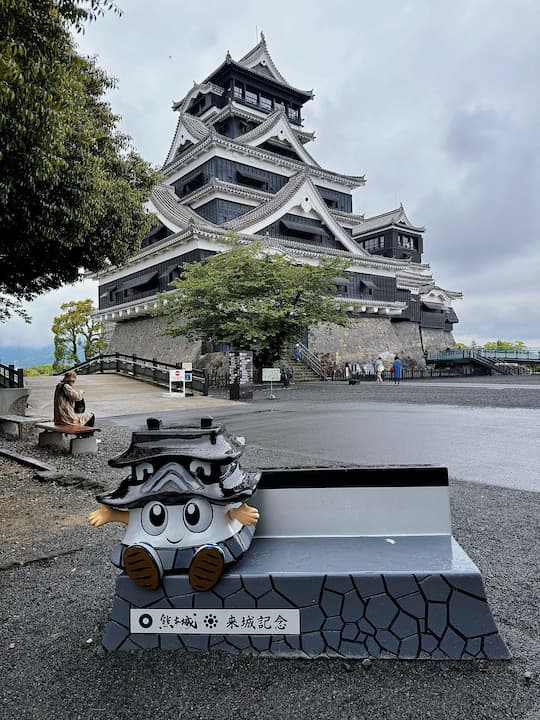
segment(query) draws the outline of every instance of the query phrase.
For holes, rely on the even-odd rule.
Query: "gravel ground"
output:
[[[108,560],[111,547],[122,535],[120,527],[89,528],[84,518],[95,507],[94,492],[86,487],[84,478],[98,478],[103,487],[115,487],[124,471],[111,469],[105,461],[126,448],[131,430],[121,426],[107,426],[98,456],[68,457],[37,449],[34,443],[0,441],[9,450],[39,457],[64,473],[59,482],[38,482],[31,471],[0,458],[1,562],[3,591],[0,595],[0,615],[3,628],[0,652],[1,716],[7,720],[69,720],[106,717],[134,720],[158,717],[203,719],[244,718],[340,718],[469,720],[539,720],[540,643],[538,561],[540,494],[451,481],[454,535],[482,570],[495,620],[515,659],[510,663],[373,661],[368,669],[358,662],[334,660],[309,661],[158,652],[101,656],[96,651],[113,599],[115,570]],[[299,457],[273,452],[263,457],[247,448],[244,465],[251,466],[299,465]],[[378,388],[363,384],[360,392],[401,391],[405,388]],[[348,385],[335,390],[347,397]]]

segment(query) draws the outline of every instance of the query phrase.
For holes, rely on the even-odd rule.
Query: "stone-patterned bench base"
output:
[[[510,655],[493,620],[478,569],[454,539],[447,537],[398,537],[391,538],[255,538],[249,552],[221,580],[211,592],[193,593],[185,575],[166,576],[160,589],[151,592],[138,589],[124,572],[118,576],[112,612],[102,642],[105,651],[153,649],[200,651],[223,651],[231,653],[274,656],[417,659],[509,659]],[[300,609],[300,635],[204,634],[205,623],[215,608],[246,610],[245,616],[259,623],[262,610]],[[152,631],[156,623],[148,630],[148,614],[144,622],[147,631],[138,633],[144,626],[137,616],[130,630],[130,611],[142,608],[162,610],[164,619],[175,609],[189,609],[190,615],[197,614],[201,634],[172,634]]]

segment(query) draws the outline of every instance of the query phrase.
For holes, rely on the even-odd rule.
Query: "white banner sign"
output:
[[[185,370],[183,369],[176,369],[172,370],[169,370],[169,378],[170,382],[184,382],[185,378]]]
[[[130,609],[130,632],[151,634],[234,635],[300,635],[300,611],[296,609],[263,609],[259,608],[237,609],[165,609]]]
[[[279,368],[262,368],[262,382],[279,382],[281,377],[281,372]]]

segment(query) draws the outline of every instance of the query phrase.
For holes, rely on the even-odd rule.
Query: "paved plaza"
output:
[[[86,391],[88,408],[95,409],[103,431],[98,456],[59,456],[28,442],[0,440],[0,446],[47,461],[59,471],[58,482],[37,482],[30,471],[1,460],[0,503],[2,510],[1,550],[2,586],[0,614],[3,620],[1,715],[8,720],[98,718],[279,718],[401,718],[537,720],[539,700],[540,645],[538,567],[538,520],[540,509],[538,446],[540,382],[530,379],[402,384],[399,388],[323,383],[275,391],[276,400],[268,400],[268,390],[258,390],[252,403],[232,403],[225,398],[162,399],[163,389],[125,378],[90,376],[78,380]],[[150,414],[163,418],[165,426],[196,422],[201,414],[210,414],[247,439],[245,467],[338,465],[342,462],[445,462],[450,470],[454,536],[480,568],[496,622],[513,655],[512,663],[373,661],[371,667],[343,660],[281,660],[220,655],[157,653],[100,656],[96,651],[113,599],[115,570],[108,559],[113,545],[123,533],[113,524],[97,530],[86,525],[86,516],[95,506],[96,487],[114,488],[124,473],[108,466],[106,460],[126,448],[131,433]],[[32,379],[32,412],[45,415],[55,379]]]

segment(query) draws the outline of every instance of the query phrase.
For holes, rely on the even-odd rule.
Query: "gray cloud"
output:
[[[305,107],[305,127],[316,132],[317,140],[309,149],[322,165],[344,173],[367,174],[368,185],[354,193],[356,211],[374,215],[403,202],[412,222],[427,225],[425,261],[431,264],[439,285],[464,292],[464,300],[456,307],[461,320],[456,333],[478,338],[505,337],[540,343],[538,285],[540,250],[535,208],[540,189],[539,155],[540,99],[537,71],[540,66],[540,6],[531,0],[458,0],[448,4],[429,0],[335,1],[330,6],[303,0],[265,4],[235,0],[227,5],[217,0],[197,4],[166,0],[123,0],[124,17],[109,15],[92,25],[79,41],[82,52],[99,55],[99,62],[120,84],[109,96],[114,110],[123,116],[122,128],[132,135],[137,149],[149,160],[160,165],[168,149],[176,120],[170,104],[184,95],[194,80],[200,81],[222,62],[228,49],[238,59],[257,42],[256,30],[264,29],[273,58],[284,76],[295,86],[314,89],[317,97]]]

